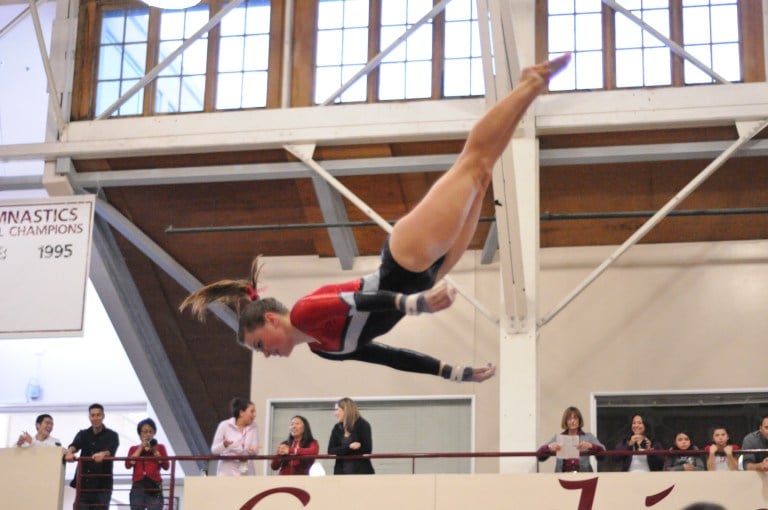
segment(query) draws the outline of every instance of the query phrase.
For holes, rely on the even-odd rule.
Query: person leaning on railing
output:
[[[661,450],[663,447],[661,443],[653,439],[653,433],[650,424],[642,414],[637,413],[631,416],[630,427],[631,433],[618,444],[615,449],[631,452],[641,452],[649,450]],[[620,457],[622,463],[621,470],[627,472],[637,472],[660,471],[663,469],[664,459],[662,455],[640,454],[633,454]]]
[[[309,471],[315,460],[312,456],[317,455],[319,451],[319,445],[313,436],[309,422],[305,417],[297,415],[292,418],[289,425],[289,437],[278,445],[276,454],[282,456],[271,461],[271,469],[279,471],[279,475],[308,475]]]
[[[604,451],[605,447],[593,434],[583,431],[584,420],[580,410],[572,406],[565,409],[561,422],[562,432],[554,435],[551,439],[537,450],[537,459],[544,462],[552,455],[562,450],[563,446],[561,436],[578,436],[576,448],[582,454],[575,458],[557,458],[554,472],[593,472],[589,456],[584,454],[594,454]]]
[[[743,462],[744,470],[762,471],[764,472],[768,471],[768,414],[761,416],[758,430],[749,433],[744,439],[742,443],[742,450],[750,450],[763,449],[763,452],[751,453],[745,453],[743,456]]]

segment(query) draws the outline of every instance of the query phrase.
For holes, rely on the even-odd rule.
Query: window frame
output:
[[[738,20],[740,36],[739,51],[741,62],[742,82],[761,82],[765,80],[764,45],[762,7],[761,3],[747,0],[737,0]],[[616,76],[615,19],[613,9],[602,3],[603,70],[603,86],[601,90],[619,90],[637,88],[680,87],[688,86],[684,83],[684,59],[673,52],[671,56],[672,79],[670,85],[638,87],[616,87]],[[548,53],[548,0],[536,0],[536,33],[535,40],[537,61],[546,60]],[[682,46],[682,0],[670,0],[670,39]],[[570,89],[562,92],[586,92],[592,90]],[[707,85],[709,84],[692,84],[689,86]]]

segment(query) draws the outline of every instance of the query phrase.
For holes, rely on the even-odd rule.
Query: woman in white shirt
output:
[[[235,456],[246,456],[258,454],[259,449],[258,428],[255,422],[255,407],[253,403],[242,398],[234,398],[231,403],[233,417],[223,421],[218,425],[211,448],[212,455]],[[255,474],[253,461],[245,459],[227,460],[223,459],[218,462],[217,476],[242,476]]]

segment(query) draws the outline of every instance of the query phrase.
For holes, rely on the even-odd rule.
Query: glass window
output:
[[[667,85],[671,85],[671,52],[664,42],[660,40],[622,13],[615,12],[616,78],[617,88]],[[649,25],[665,37],[670,38],[670,12],[666,1],[652,0],[633,0],[622,3],[633,15]]]
[[[548,0],[548,43],[549,59],[568,51],[573,53],[572,64],[556,76],[550,83],[550,90],[565,90],[602,88],[603,82],[602,49],[603,50],[601,13],[602,5],[601,0]]]
[[[105,10],[102,22],[99,45],[99,54],[96,90],[96,115],[101,114],[142,78],[146,72],[149,9]],[[125,115],[137,115],[142,113],[143,97],[143,90],[140,90],[111,114],[112,116]]]
[[[682,66],[672,65],[676,62],[665,40],[670,39],[684,47],[686,51],[729,81],[740,81],[742,77],[740,54],[742,41],[739,31],[739,0],[621,0],[619,4],[658,33],[657,37],[621,12],[614,12],[599,0],[538,0],[547,5],[548,56],[551,58],[568,51],[573,52],[573,63],[551,81],[549,90],[568,90],[660,86],[683,84],[711,83],[715,81],[711,76],[686,60]],[[605,80],[603,75],[606,70],[616,71]]]
[[[683,0],[683,33],[684,49],[728,81],[741,81],[741,75],[737,0]],[[686,60],[684,68],[684,80],[686,84],[711,83],[716,80]]]
[[[421,26],[401,43],[382,61],[380,68],[379,99],[386,100],[425,98],[431,97],[432,77],[432,20]],[[432,0],[391,0],[382,3],[381,29],[380,44],[382,49],[387,48],[414,24],[433,8]]]
[[[155,111],[164,113],[179,112],[202,111],[204,104],[205,82],[207,59],[207,34],[204,34],[161,71],[156,81]],[[160,34],[158,62],[162,62],[207,22],[209,17],[207,5],[199,5],[185,10],[162,10],[160,20]]]
[[[362,68],[368,62],[368,39],[369,9],[368,0],[320,0],[318,8],[318,24],[316,53],[315,92],[314,99],[315,103],[321,103],[326,100]],[[338,97],[333,100],[339,102],[366,101],[367,76],[360,78]]]
[[[485,89],[478,19],[475,0],[453,0],[445,8],[445,37],[443,91],[445,97],[484,95]]]
[[[267,86],[269,55],[269,40],[271,11],[270,0],[248,0],[223,18],[220,25],[220,39],[216,109],[234,109],[256,107],[264,107],[267,102]]]

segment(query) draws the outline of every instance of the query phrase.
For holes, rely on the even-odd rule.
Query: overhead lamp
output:
[[[163,9],[176,10],[185,9],[191,7],[200,3],[200,0],[142,0],[149,6],[158,8]]]

